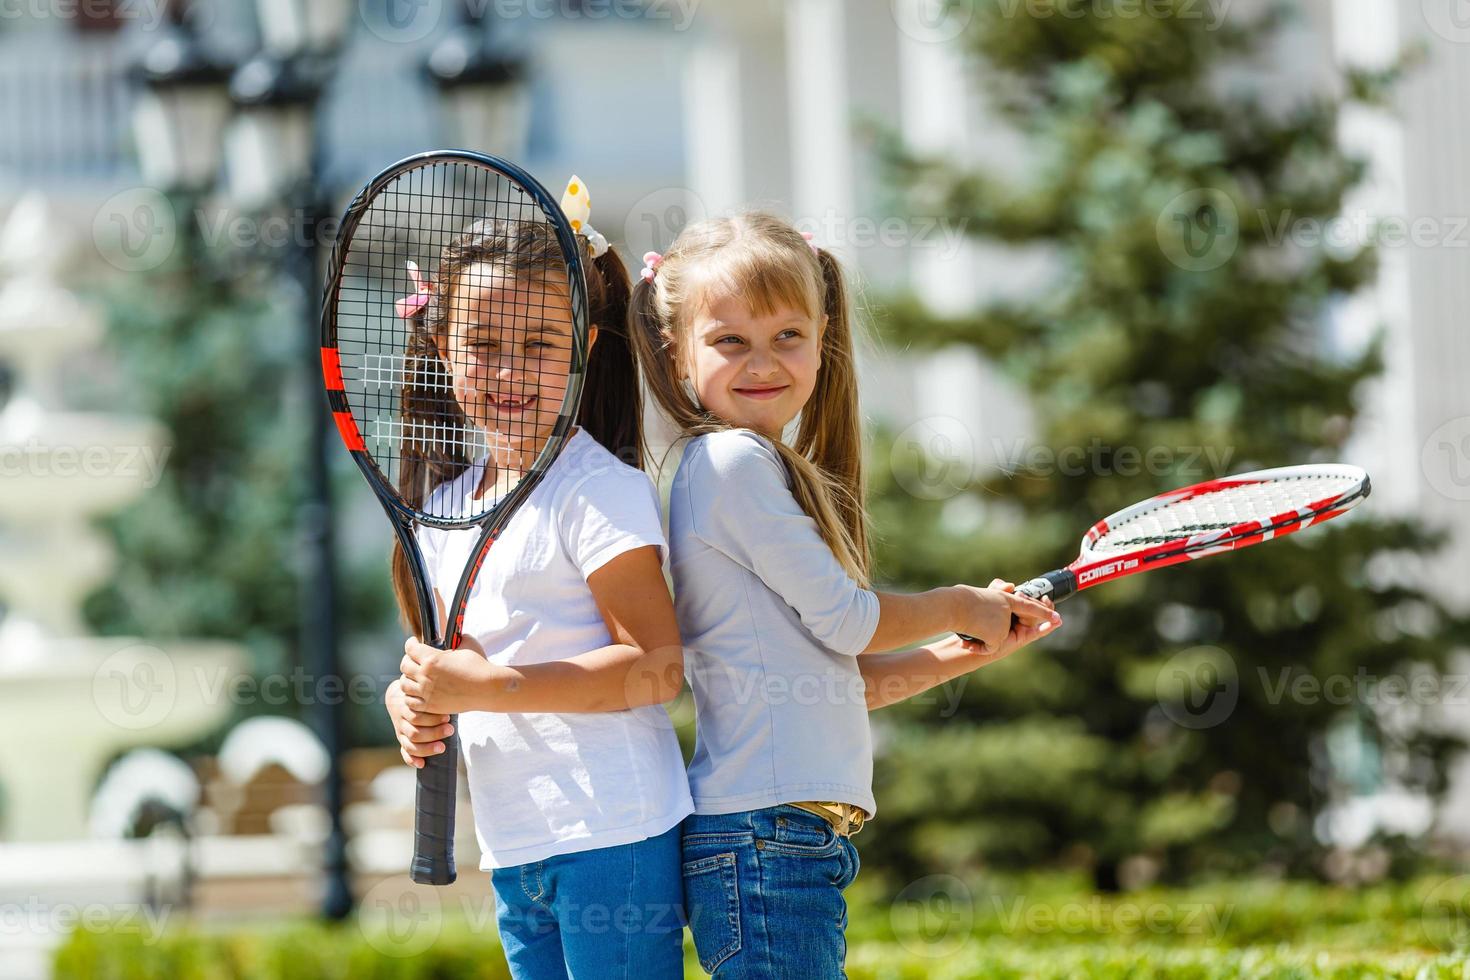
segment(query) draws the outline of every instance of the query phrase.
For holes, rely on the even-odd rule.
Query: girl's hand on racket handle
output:
[[[995,579],[987,589],[958,585],[961,604],[953,630],[963,636],[973,637],[987,647],[994,648],[1011,638],[1013,621],[1019,628],[1036,628],[1038,637],[1059,625],[1061,620],[1049,600],[1038,600],[1014,594],[1015,584]]]
[[[458,649],[444,650],[430,646],[411,636],[406,640],[400,668],[402,675],[399,682],[408,707],[419,712],[450,715],[482,707],[486,690],[496,679],[498,668],[486,659],[483,649],[473,637],[463,635]]]
[[[424,758],[442,753],[447,749],[443,741],[455,732],[448,715],[442,714],[419,712],[408,706],[406,697],[401,690],[401,678],[389,685],[385,698],[385,705],[392,720],[396,736],[400,746],[400,753],[406,764],[416,768],[424,767]]]
[[[994,642],[986,641],[977,634],[971,634],[982,642],[971,643],[962,637],[955,638],[966,647],[981,655],[988,662],[1000,659],[1048,634],[1061,625],[1062,619],[1055,610],[1051,599],[1033,600],[1026,597],[1013,595],[1016,585],[996,578],[987,591],[995,591],[1018,604],[1025,603],[1029,606],[1013,605],[1014,618],[1009,620],[1007,633]],[[1029,607],[1040,607],[1040,613]]]

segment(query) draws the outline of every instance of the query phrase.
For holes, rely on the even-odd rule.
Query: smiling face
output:
[[[519,464],[527,467],[552,433],[566,394],[572,354],[572,320],[569,296],[565,285],[537,278],[515,277],[493,263],[474,262],[455,277],[445,339],[440,346],[440,356],[451,377],[456,400],[471,424],[484,431],[491,449],[507,449],[524,457]]]
[[[815,319],[783,303],[761,314],[754,314],[740,298],[722,291],[712,292],[688,323],[684,370],[704,408],[735,426],[749,428],[779,440],[782,429],[797,416],[813,392],[821,362],[821,342],[826,318]]]

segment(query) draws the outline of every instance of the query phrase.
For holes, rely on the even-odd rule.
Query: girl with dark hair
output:
[[[489,549],[466,608],[462,648],[446,652],[424,645],[405,556],[395,549],[392,574],[399,605],[414,636],[406,642],[402,676],[390,687],[387,702],[405,761],[417,767],[453,734],[447,716],[457,715],[483,869],[491,873],[502,943],[514,977],[531,980],[572,976],[671,978],[682,976],[682,891],[679,868],[679,824],[692,808],[678,742],[662,702],[678,695],[683,653],[663,568],[666,550],[653,483],[643,471],[638,381],[625,331],[630,279],[619,257],[587,223],[588,197],[574,176],[562,205],[587,247],[590,351],[578,425],[561,453]],[[434,276],[399,306],[416,335],[401,401],[406,431],[425,433],[399,473],[403,495],[439,494],[438,513],[533,464],[510,433],[550,431],[564,398],[571,356],[571,305],[563,259],[550,229],[538,223],[481,220],[445,249]],[[440,607],[479,532],[419,528],[418,535]],[[471,448],[432,438],[447,413],[457,413],[485,435],[489,453],[472,460]]]

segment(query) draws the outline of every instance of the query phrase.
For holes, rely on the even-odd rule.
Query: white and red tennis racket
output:
[[[1338,517],[1368,497],[1371,488],[1368,473],[1351,465],[1325,464],[1269,469],[1208,481],[1165,493],[1130,506],[1096,523],[1084,536],[1078,558],[1069,565],[1029,580],[1015,590],[1019,594],[1058,602],[1082,590],[1118,578],[1259,544]]]

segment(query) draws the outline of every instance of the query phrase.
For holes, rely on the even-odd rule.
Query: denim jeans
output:
[[[788,978],[816,980],[845,977],[847,907],[842,892],[854,880],[860,865],[855,847],[819,816],[789,805],[721,815],[691,815],[684,820],[682,845],[685,904],[700,965],[719,980],[743,980],[747,978]]]
[[[683,976],[683,926],[682,885],[679,873],[680,826],[660,835],[630,844],[555,856],[544,860],[494,870],[491,874],[502,946],[515,980],[680,980]]]

